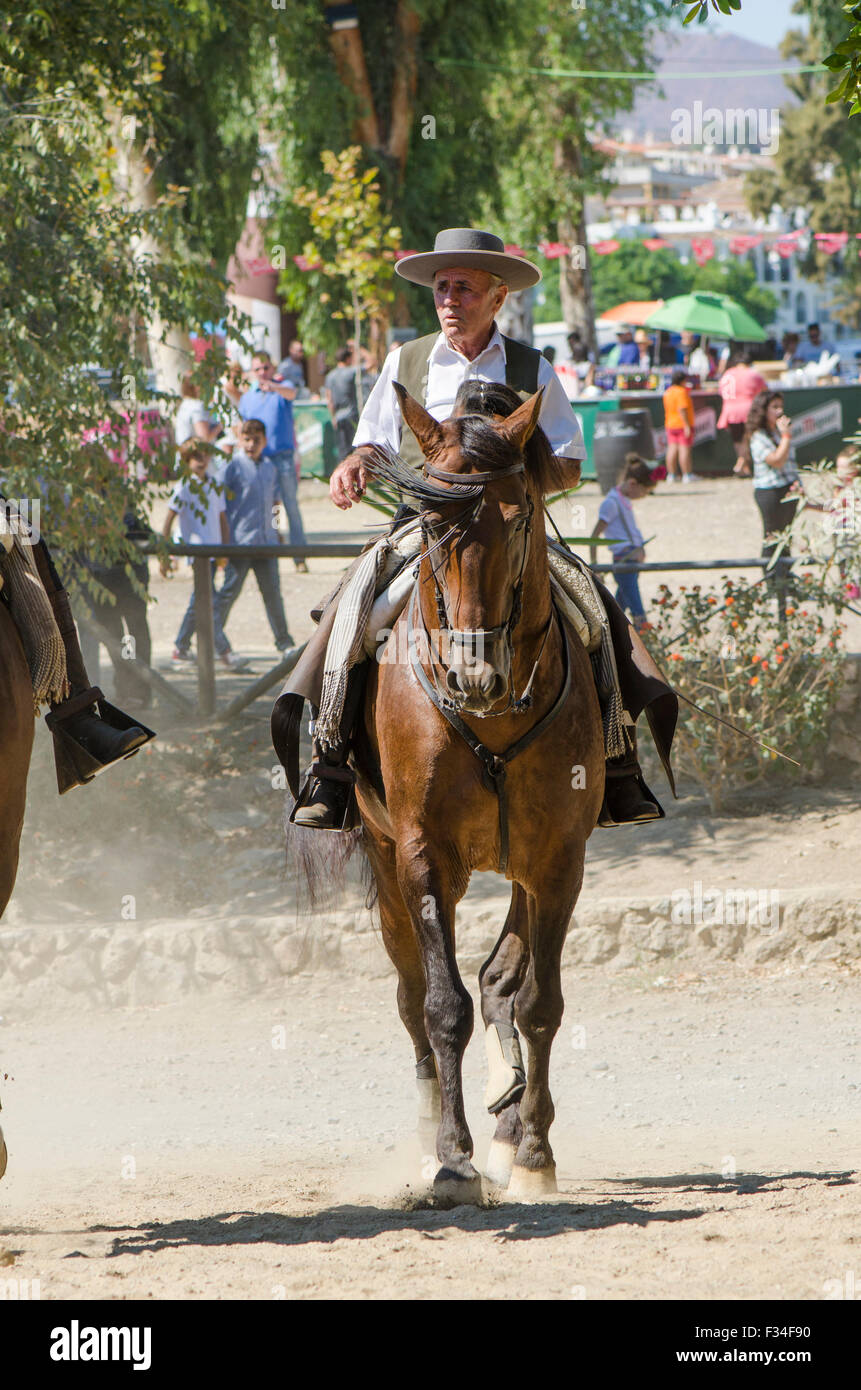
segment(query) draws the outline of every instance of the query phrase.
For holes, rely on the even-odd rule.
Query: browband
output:
[[[436,479],[458,485],[463,486],[484,485],[525,471],[525,465],[524,461],[502,469],[464,474],[456,474],[436,468],[425,460],[424,467],[426,474]]]

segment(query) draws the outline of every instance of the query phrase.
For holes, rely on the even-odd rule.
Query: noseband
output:
[[[518,576],[513,588],[511,608],[507,620],[491,628],[468,630],[454,628],[450,625],[445,598],[432,557],[437,550],[453,538],[458,543],[477,520],[484,497],[484,489],[488,484],[525,472],[524,461],[502,469],[459,475],[437,469],[425,460],[425,473],[435,479],[449,483],[455,496],[459,490],[467,491],[471,502],[455,519],[442,537],[432,542],[426,520],[427,507],[420,512],[421,531],[434,585],[439,630],[448,636],[449,650],[459,647],[462,652],[504,637],[509,657],[508,701],[504,709],[475,715],[475,717],[500,717],[510,712],[523,713],[531,708],[533,684],[552,620],[552,614],[545,627],[540,648],[526,687],[519,699],[515,696],[513,680],[514,660],[513,632],[521,616],[524,573],[531,537],[534,514],[533,498],[528,497],[528,515],[524,529],[524,541]],[[462,704],[443,692],[438,685],[431,651],[431,674],[442,708],[452,711],[462,708]]]

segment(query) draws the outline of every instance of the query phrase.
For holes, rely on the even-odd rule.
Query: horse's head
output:
[[[529,556],[536,495],[525,467],[524,449],[538,422],[542,390],[506,414],[476,413],[475,406],[460,396],[455,415],[440,423],[396,382],[402,415],[421,447],[434,497],[425,499],[421,514],[425,545],[423,567],[425,582],[433,585],[447,695],[463,710],[479,715],[487,713],[510,689],[513,630],[519,620],[523,581]],[[492,388],[506,406],[505,395],[515,396],[506,387]],[[483,384],[469,383],[474,390]]]

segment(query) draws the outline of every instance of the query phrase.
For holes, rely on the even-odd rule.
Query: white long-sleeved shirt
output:
[[[438,336],[429,356],[426,409],[439,422],[451,416],[458,389],[463,382],[470,379],[504,383],[506,378],[505,342],[496,325],[494,331],[486,348],[472,362],[450,346],[441,332]],[[378,378],[364,406],[353,441],[353,448],[363,444],[384,444],[397,451],[401,441],[402,419],[399,404],[391,383],[398,380],[401,347],[388,354]],[[539,420],[556,456],[584,460],[586,453],[580,425],[558,377],[549,362],[542,356],[538,369],[538,385],[545,388]]]

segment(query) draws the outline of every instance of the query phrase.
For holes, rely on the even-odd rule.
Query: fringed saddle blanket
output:
[[[314,735],[323,745],[338,742],[349,669],[367,657],[380,657],[391,632],[412,591],[417,577],[416,561],[421,549],[420,524],[413,518],[366,552],[342,593],[326,653],[321,702]],[[577,557],[548,539],[548,557],[554,601],[591,657],[602,710],[606,757],[615,757],[625,752],[631,741],[626,736],[626,723],[608,620],[588,567]]]
[[[38,715],[41,704],[63,700],[68,692],[65,650],[60,632],[36,566],[29,529],[11,502],[0,500],[0,584],[23,645],[33,687],[35,709]]]

